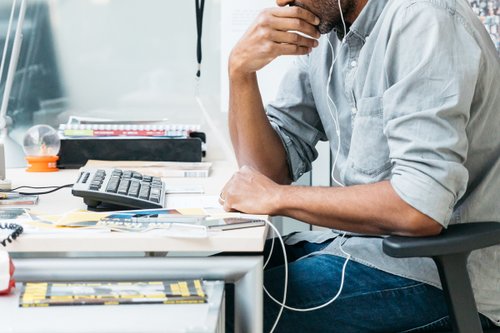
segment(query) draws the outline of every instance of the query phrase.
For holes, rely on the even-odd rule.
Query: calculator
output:
[[[166,194],[165,185],[161,178],[142,174],[136,171],[111,168],[81,168],[79,174],[78,179],[71,189],[74,196],[81,197],[90,210],[144,209],[161,208],[165,207],[165,198]]]

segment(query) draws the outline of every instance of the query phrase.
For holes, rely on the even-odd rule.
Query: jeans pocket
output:
[[[449,332],[451,328],[449,316],[445,316],[428,324],[400,332],[401,333],[408,333],[429,332]]]

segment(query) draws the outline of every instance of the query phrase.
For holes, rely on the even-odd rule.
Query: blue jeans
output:
[[[451,331],[447,307],[441,290],[423,283],[394,275],[351,261],[347,265],[344,286],[339,298],[327,307],[310,312],[297,312],[285,309],[274,332],[336,332],[345,333],[354,332],[358,333],[377,332],[428,332]],[[328,302],[337,292],[340,284],[342,267],[345,262],[344,258],[326,254],[316,255],[297,260],[301,257],[324,248],[330,241],[319,244],[304,242],[286,246],[289,265],[289,278],[286,305],[298,308],[314,307]],[[283,293],[284,274],[282,248],[276,239],[272,256],[264,273],[265,287],[278,301],[282,301]],[[277,317],[280,307],[264,294],[264,332],[269,332]],[[481,315],[482,327],[493,327],[491,322]],[[266,247],[265,260],[269,251],[269,240]]]

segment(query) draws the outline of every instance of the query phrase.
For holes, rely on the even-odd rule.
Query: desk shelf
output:
[[[89,333],[104,332],[108,333],[167,332],[184,332],[211,333],[224,331],[224,310],[223,306],[224,282],[220,281],[205,281],[205,288],[209,299],[208,303],[202,304],[133,305],[61,306],[42,308],[22,308],[18,306],[21,285],[17,284],[14,294],[4,297],[0,296],[0,311],[2,315],[1,332],[24,333],[66,333],[70,332]]]

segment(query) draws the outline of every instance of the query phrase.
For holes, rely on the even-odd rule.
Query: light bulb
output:
[[[26,159],[28,163],[27,171],[34,172],[49,172],[58,170],[57,163],[60,146],[60,138],[58,132],[53,128],[47,125],[35,125],[28,130],[25,135],[23,141],[23,149],[26,155]]]

